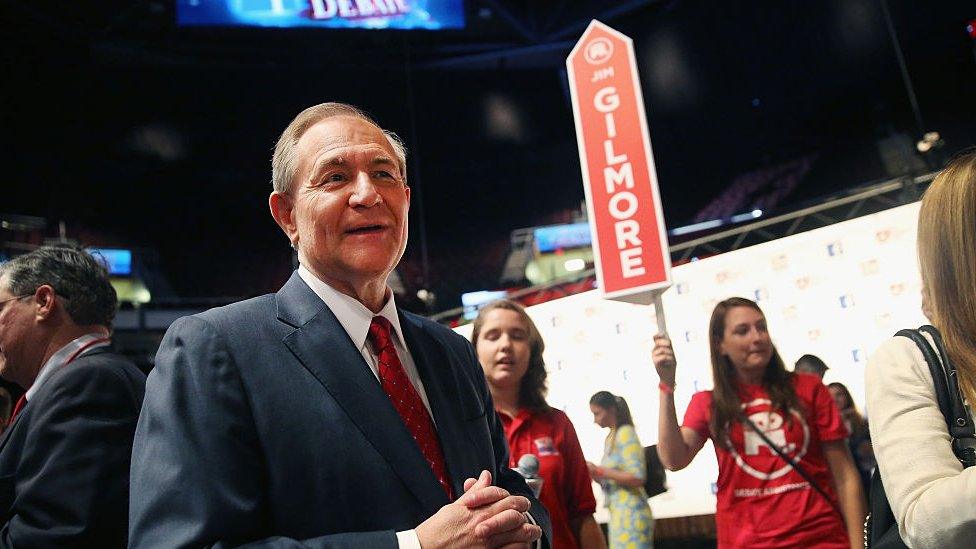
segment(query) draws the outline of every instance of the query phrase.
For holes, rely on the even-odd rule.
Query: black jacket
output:
[[[131,362],[107,348],[95,348],[52,374],[27,403],[0,439],[0,512],[2,516],[0,547],[125,547],[127,533],[128,479],[132,442],[145,388],[145,376]]]

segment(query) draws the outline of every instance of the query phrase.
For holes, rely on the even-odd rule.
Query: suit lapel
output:
[[[468,465],[469,457],[466,431],[463,427],[463,412],[458,400],[455,376],[452,366],[442,348],[429,336],[421,325],[400,313],[400,322],[405,342],[410,351],[423,383],[433,415],[437,432],[450,474],[455,496],[462,494],[465,475],[469,475],[472,469]]]
[[[282,340],[303,365],[326,389],[370,443],[386,460],[394,472],[417,498],[427,512],[431,514],[448,502],[435,477],[405,425],[361,355],[333,313],[295,273],[276,296],[279,320],[296,328]]]
[[[8,442],[14,429],[18,424],[24,415],[24,410],[21,411],[11,424],[7,427],[0,438],[0,451],[1,453]],[[26,409],[26,403],[25,406]]]

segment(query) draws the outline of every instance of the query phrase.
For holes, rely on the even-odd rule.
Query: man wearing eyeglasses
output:
[[[9,427],[0,438],[0,547],[125,547],[127,534],[128,474],[133,437],[144,394],[145,377],[131,362],[110,350],[111,324],[118,304],[105,267],[81,248],[49,245],[0,265],[0,375],[27,390],[14,408]]]

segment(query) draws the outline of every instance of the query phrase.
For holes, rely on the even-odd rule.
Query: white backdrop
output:
[[[863,412],[863,369],[867,358],[880,343],[902,327],[915,327],[926,322],[920,311],[920,281],[914,244],[918,207],[915,203],[673,268],[674,286],[663,295],[667,323],[678,360],[676,400],[679,422],[693,392],[711,388],[707,328],[710,313],[716,302],[734,295],[756,300],[767,315],[771,336],[788,367],[805,352],[820,356],[830,367],[824,381],[845,383]],[[587,401],[594,392],[605,389],[628,399],[639,437],[645,446],[657,443],[657,378],[649,357],[655,322],[653,308],[601,299],[595,290],[531,307],[527,310],[538,326],[546,344],[545,360],[549,371],[549,404],[565,411],[575,425],[586,459],[599,462],[606,433],[594,425]],[[656,518],[714,513],[717,464],[710,442],[686,470],[668,474],[669,491],[650,500]],[[471,325],[456,330],[469,338]],[[607,520],[600,504],[597,519]],[[599,503],[602,494],[594,483]]]

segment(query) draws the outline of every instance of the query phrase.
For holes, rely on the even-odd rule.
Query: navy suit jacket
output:
[[[0,439],[0,511],[3,517],[0,532],[0,547],[126,547],[128,496],[128,471],[133,438],[145,388],[145,375],[128,360],[106,348],[96,348],[85,353],[50,376],[27,403]]]
[[[180,319],[170,327],[157,354],[135,438],[131,472],[130,547],[228,546],[242,544],[273,547],[397,547],[395,531],[413,529],[449,501],[381,386],[330,309],[295,273],[279,292]],[[415,315],[400,311],[403,336],[423,380],[456,495],[463,493],[462,482],[486,469],[492,472],[495,484],[533,501],[531,512],[549,537],[548,516],[519,475],[508,468],[508,449],[471,344],[447,328]]]

